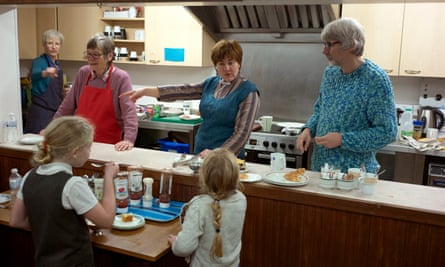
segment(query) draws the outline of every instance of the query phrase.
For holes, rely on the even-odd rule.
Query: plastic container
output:
[[[8,143],[16,143],[18,140],[18,134],[17,121],[14,113],[9,113],[8,118],[4,125],[5,132],[4,135],[5,141]]]
[[[138,166],[128,166],[127,168],[128,172],[129,192],[130,200],[130,204],[133,205],[140,205],[143,192],[142,180],[143,176],[143,172],[142,167]]]
[[[422,136],[422,130],[423,122],[419,120],[414,120],[413,123],[413,138],[417,140],[421,138]]]
[[[161,145],[160,146],[161,151],[165,151],[181,153],[189,153],[190,148],[189,144],[180,143],[178,142],[174,142],[168,139],[169,138],[163,138],[165,139],[161,139],[157,140],[157,143]]]
[[[11,205],[15,205],[14,204],[16,197],[17,191],[19,190],[22,180],[22,176],[18,173],[18,169],[17,168],[13,168],[10,172],[9,182],[10,196]]]
[[[412,112],[410,108],[406,108],[401,117],[400,124],[400,137],[403,138],[404,136],[411,137],[413,136],[413,130],[414,128],[413,123],[413,119]]]
[[[153,197],[152,192],[152,187],[154,180],[153,178],[149,177],[145,177],[144,179],[143,177],[144,188],[143,203],[143,207],[152,207],[152,201]]]
[[[116,193],[116,213],[127,213],[128,211],[129,202],[128,181],[128,172],[119,172],[114,180],[115,187]]]

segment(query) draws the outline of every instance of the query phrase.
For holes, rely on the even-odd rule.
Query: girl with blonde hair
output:
[[[67,116],[54,119],[44,131],[44,139],[38,146],[32,160],[34,167],[24,177],[11,213],[10,225],[14,227],[31,229],[35,252],[35,260],[36,266],[94,266],[93,252],[88,227],[84,219],[89,219],[99,228],[111,228],[115,214],[115,196],[113,184],[113,179],[119,170],[119,165],[112,163],[107,163],[104,170],[104,193],[101,202],[96,199],[85,180],[79,176],[73,176],[73,167],[82,167],[89,158],[95,128],[84,118],[73,116]]]
[[[200,169],[200,179],[202,194],[195,197],[184,206],[186,212],[180,233],[176,236],[172,235],[167,239],[171,245],[173,253],[178,256],[185,257],[191,266],[238,266],[241,248],[241,239],[246,209],[247,205],[245,195],[240,191],[241,187],[239,176],[239,167],[235,155],[227,149],[221,148],[213,149],[205,158]]]

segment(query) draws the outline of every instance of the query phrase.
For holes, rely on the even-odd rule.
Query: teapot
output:
[[[425,137],[428,128],[432,128],[441,129],[444,125],[445,121],[444,120],[444,115],[440,109],[434,107],[428,106],[424,106],[419,109],[418,119],[422,121],[423,124],[422,129],[422,137]]]

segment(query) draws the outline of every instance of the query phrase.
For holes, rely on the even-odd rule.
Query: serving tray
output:
[[[158,198],[153,198],[152,203],[152,207],[148,208],[141,205],[130,205],[128,209],[128,213],[132,213],[144,217],[144,219],[153,221],[162,222],[166,222],[171,221],[177,218],[181,213],[182,206],[185,204],[184,202],[170,201],[170,208],[160,208]]]

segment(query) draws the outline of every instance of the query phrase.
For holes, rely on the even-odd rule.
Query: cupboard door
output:
[[[37,8],[36,11],[36,23],[35,28],[37,33],[36,37],[37,49],[37,55],[44,53],[44,51],[42,43],[42,36],[45,31],[50,29],[54,29],[56,30],[58,29],[57,24],[57,8]]]
[[[148,50],[146,54],[149,64],[171,65],[184,66],[211,66],[210,55],[210,49],[215,42],[203,29],[203,27],[183,6],[148,6],[145,11],[146,17],[146,23],[145,27],[146,31],[146,46]],[[167,48],[167,53],[164,52]]]
[[[19,46],[19,55],[20,59],[34,59],[37,55],[37,46],[41,42],[37,43],[37,33],[35,28],[36,16],[36,8],[18,8],[17,11],[18,28]]]
[[[403,3],[397,3],[395,4],[347,4],[343,5],[342,17],[351,17],[357,19],[360,24],[362,24],[365,30],[365,44],[364,57],[373,61],[385,70],[388,75],[399,75],[399,67],[400,51],[402,36],[402,32],[404,5]]]
[[[418,3],[414,4],[406,4],[401,54],[400,75],[404,76],[445,77],[445,52],[443,45],[445,38],[445,3]]]
[[[87,42],[95,33],[103,32],[104,24],[100,19],[103,14],[103,10],[100,8],[95,6],[75,7],[62,7],[57,7],[58,29],[63,35],[64,33],[65,40],[60,52],[60,59],[67,60],[83,60],[83,53],[86,49]]]

